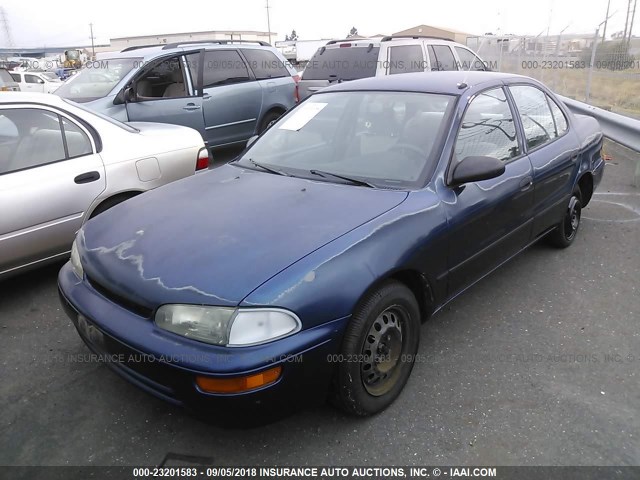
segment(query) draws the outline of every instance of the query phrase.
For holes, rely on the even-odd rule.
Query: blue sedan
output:
[[[603,175],[602,133],[595,119],[572,114],[546,87],[527,77],[487,72],[434,72],[382,77],[342,83],[319,92],[282,117],[231,164],[136,197],[89,221],[77,235],[70,260],[58,274],[61,300],[87,346],[128,381],[165,400],[219,416],[233,407],[247,412],[256,408],[295,406],[327,397],[347,412],[362,416],[376,413],[391,404],[407,383],[418,350],[420,323],[486,275],[543,237],[559,247],[571,246],[579,230],[582,207],[588,204]]]

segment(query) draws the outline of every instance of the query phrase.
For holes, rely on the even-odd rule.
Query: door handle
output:
[[[202,98],[204,99],[202,100],[207,100],[211,98],[211,95],[207,93],[205,93]]]
[[[183,107],[183,110],[192,111],[198,110],[202,107],[193,103],[189,103]]]
[[[91,171],[93,172],[89,172],[82,174],[79,175],[74,178],[74,182],[77,184],[83,184],[92,182],[96,181],[100,179],[100,174],[96,171]]]
[[[521,180],[519,186],[522,191],[524,191],[530,188],[533,184],[533,179],[531,176],[527,176]]]

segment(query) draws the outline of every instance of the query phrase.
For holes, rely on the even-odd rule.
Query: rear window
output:
[[[280,60],[273,52],[267,50],[251,49],[241,49],[242,52],[246,58],[255,76],[258,80],[291,76],[285,65],[284,61]]]
[[[345,80],[351,80],[375,76],[378,62],[379,47],[363,46],[365,47],[342,47],[321,49],[316,52],[305,68],[302,79],[306,80],[327,80],[332,81]]]
[[[14,81],[12,77],[7,70],[1,69],[0,70],[0,80],[4,82],[8,82],[13,83]]]

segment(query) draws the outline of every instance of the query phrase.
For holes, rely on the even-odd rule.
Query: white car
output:
[[[71,101],[47,94],[7,93],[0,96],[0,278],[19,271],[67,256],[76,233],[85,221],[113,206],[141,193],[208,169],[209,156],[200,133],[188,127],[157,123],[123,123],[86,109]]]
[[[22,92],[53,93],[63,83],[55,73],[50,72],[11,71],[10,73],[16,83],[17,82]]]

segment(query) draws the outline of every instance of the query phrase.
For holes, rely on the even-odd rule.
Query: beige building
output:
[[[128,47],[146,45],[167,44],[181,42],[186,43],[191,42],[211,40],[257,40],[264,41],[269,43],[274,42],[277,36],[277,32],[266,32],[256,31],[226,30],[224,31],[213,31],[163,34],[139,36],[112,38],[110,42],[109,50],[114,51],[120,51]]]
[[[407,35],[430,36],[447,38],[462,44],[466,44],[467,37],[473,36],[470,34],[451,29],[435,27],[423,24],[392,34],[395,35]]]

